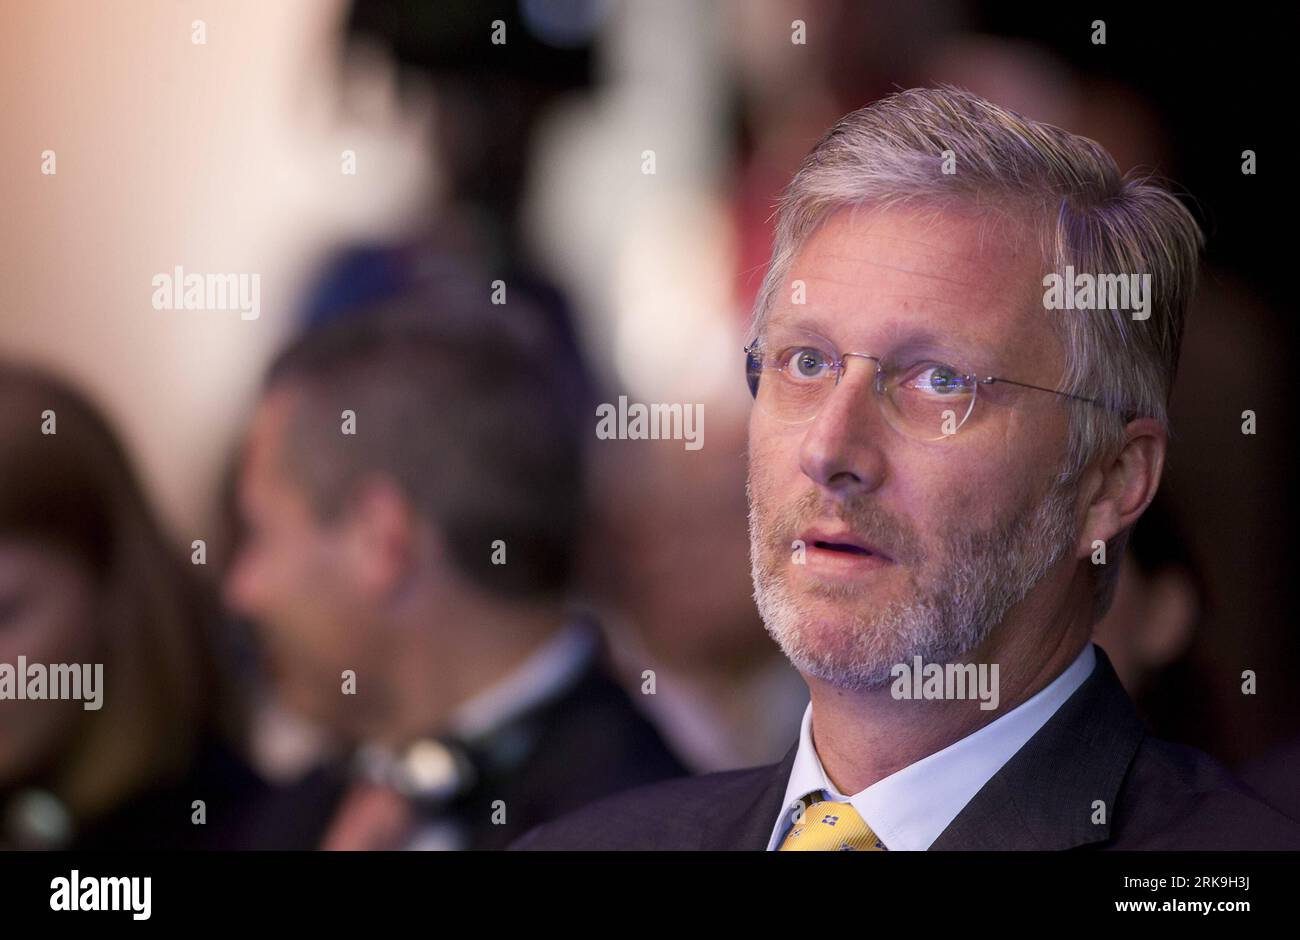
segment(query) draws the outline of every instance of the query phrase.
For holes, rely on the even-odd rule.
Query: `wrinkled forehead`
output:
[[[1011,217],[916,208],[872,209],[859,207],[837,210],[800,246],[763,329],[811,329],[846,349],[865,349],[882,354],[910,341],[935,341],[972,350],[972,356],[985,359],[1015,345],[1044,355],[1058,346],[1042,303],[1043,261],[1030,231]]]

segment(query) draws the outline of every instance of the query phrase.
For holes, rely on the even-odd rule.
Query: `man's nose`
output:
[[[883,419],[875,390],[876,364],[873,360],[848,359],[838,384],[832,388],[805,433],[800,450],[801,471],[821,487],[843,497],[862,495],[878,488],[883,480],[885,465],[882,443],[889,430]]]

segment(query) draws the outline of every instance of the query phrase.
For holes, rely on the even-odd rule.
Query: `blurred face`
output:
[[[0,661],[18,668],[18,657],[25,656],[28,663],[55,664],[100,662],[95,629],[96,592],[92,575],[78,560],[60,551],[31,543],[0,538]],[[4,699],[0,701],[0,787],[19,783],[50,770],[71,742],[87,715],[81,701]]]
[[[298,401],[292,391],[277,391],[267,396],[257,409],[246,445],[237,491],[244,534],[225,584],[227,604],[257,624],[267,662],[287,705],[304,715],[343,731],[357,718],[355,705],[360,697],[341,694],[343,670],[366,673],[373,656],[374,606],[357,581],[352,560],[353,546],[346,520],[322,521],[318,517],[304,488],[287,472],[282,450],[286,428]]]
[[[1121,572],[1108,613],[1094,626],[1093,638],[1106,652],[1119,678],[1132,697],[1140,694],[1151,679],[1185,652],[1194,635],[1200,606],[1195,583],[1184,568],[1171,564],[1155,572],[1144,572],[1134,560],[1131,546],[1121,561]]]
[[[887,419],[874,388],[876,361],[849,357],[842,375],[809,422],[791,423],[756,405],[751,414],[749,458],[751,560],[756,598],[767,628],[800,672],[848,689],[876,689],[890,682],[890,668],[919,654],[925,663],[954,661],[980,645],[1018,602],[1073,548],[1074,494],[1051,486],[1063,462],[1068,416],[1057,396],[1001,385],[979,387],[975,408],[956,434],[936,440],[910,438]],[[978,219],[961,215],[858,210],[834,215],[802,246],[763,332],[826,337],[840,351],[880,356],[888,364],[945,363],[962,370],[1055,388],[1064,370],[1063,354],[1042,310],[1040,258]],[[806,303],[791,304],[794,279],[805,282]]]

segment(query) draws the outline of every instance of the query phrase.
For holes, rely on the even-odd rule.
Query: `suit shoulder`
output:
[[[1116,847],[1167,850],[1292,850],[1300,848],[1300,823],[1275,808],[1237,779],[1225,766],[1201,750],[1148,736],[1139,748],[1119,796],[1116,811]]]
[[[770,779],[777,765],[681,777],[636,787],[599,800],[550,822],[535,827],[510,846],[511,850],[662,850],[695,848],[699,820],[713,807],[734,800],[752,799],[755,791]]]

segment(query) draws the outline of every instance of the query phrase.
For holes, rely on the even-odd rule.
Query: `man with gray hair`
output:
[[[527,834],[518,848],[836,850],[1015,849],[1251,849],[1300,847],[1300,825],[1265,804],[1204,753],[1149,737],[1091,630],[1109,605],[1127,534],[1158,491],[1168,440],[1167,407],[1203,236],[1180,200],[1148,178],[1124,174],[1097,143],[1024,118],[958,88],[900,91],[840,120],[809,153],[781,200],[773,257],[758,299],[745,368],[752,396],[749,455],[751,556],[756,602],[768,630],[807,682],[811,699],[798,741],[777,765],[656,784],[599,802]],[[1095,291],[1097,282],[1151,285],[1140,312]]]

